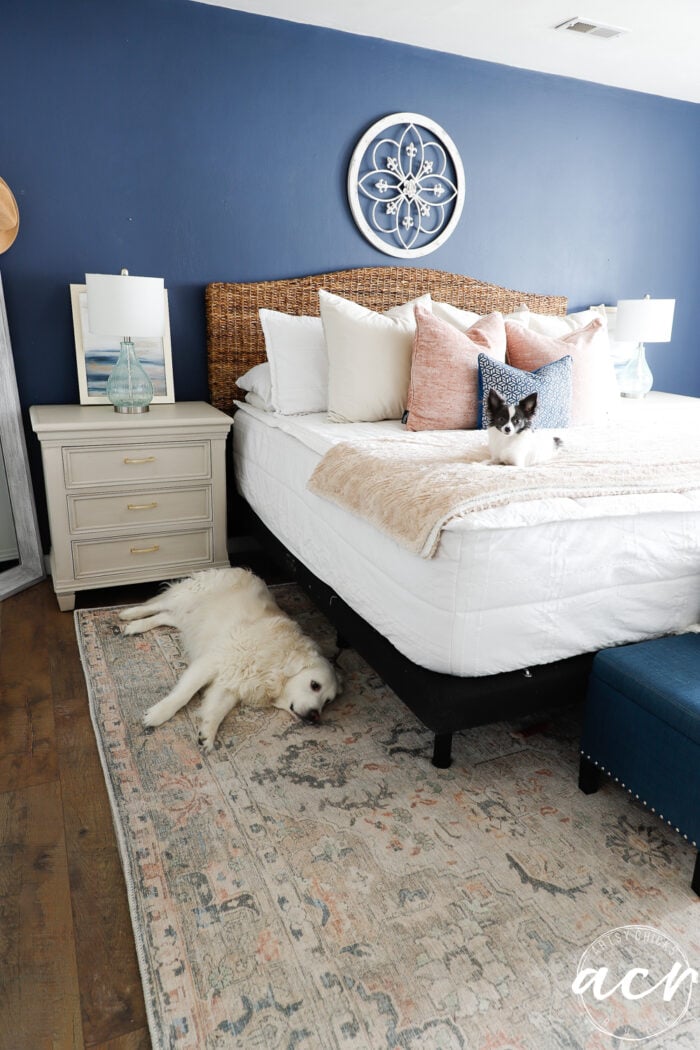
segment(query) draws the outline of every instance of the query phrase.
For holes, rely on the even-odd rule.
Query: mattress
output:
[[[544,664],[574,655],[672,632],[700,619],[700,493],[639,495],[515,503],[452,521],[444,528],[435,557],[426,559],[410,553],[366,521],[307,491],[307,481],[324,452],[338,441],[361,440],[364,434],[400,441],[403,429],[397,421],[367,424],[330,424],[325,414],[292,417],[263,412],[241,403],[234,422],[234,465],[237,488],[264,523],[295,556],[409,659],[428,669],[458,676],[481,676]],[[669,425],[679,400],[668,395],[653,395],[644,402],[623,402],[623,412],[648,414],[650,425]],[[696,399],[680,399],[699,411]]]

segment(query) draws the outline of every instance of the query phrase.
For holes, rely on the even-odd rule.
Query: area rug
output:
[[[280,711],[241,710],[226,718],[210,756],[198,749],[193,704],[157,730],[143,729],[142,712],[167,692],[184,666],[177,630],[162,627],[138,637],[123,637],[116,608],[76,611],[76,625],[93,719],[122,858],[153,1048],[281,1050],[594,1050],[629,1046],[690,1049],[700,1045],[699,993],[658,1033],[660,1004],[651,997],[630,1003],[622,1021],[571,989],[583,955],[612,930],[646,926],[678,946],[696,969],[700,964],[700,906],[689,886],[695,854],[680,838],[613,783],[586,797],[577,788],[579,710],[566,711],[547,723],[490,725],[455,737],[453,766],[441,771],[431,765],[432,738],[354,651],[340,653],[345,689],[318,727],[303,725]],[[277,601],[331,652],[333,630],[295,585],[275,588]]]

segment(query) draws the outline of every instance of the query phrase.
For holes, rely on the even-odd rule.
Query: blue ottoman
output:
[[[581,746],[579,786],[587,795],[597,790],[602,774],[612,778],[680,834],[696,849],[700,840],[700,634],[665,637],[602,651],[594,658],[588,689]],[[691,886],[700,896],[700,852],[696,860]]]

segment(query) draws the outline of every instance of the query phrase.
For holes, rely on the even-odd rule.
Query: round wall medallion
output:
[[[397,257],[418,257],[434,251],[446,241],[458,223],[464,203],[464,173],[460,155],[448,134],[435,122],[421,115],[410,113],[395,113],[373,124],[355,146],[348,172],[348,197],[354,220],[365,237],[382,252]]]

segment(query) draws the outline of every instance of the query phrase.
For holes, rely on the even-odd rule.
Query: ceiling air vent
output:
[[[623,28],[600,23],[580,16],[575,16],[556,26],[554,28],[570,31],[575,33],[609,39],[616,37],[628,32],[628,30]]]

